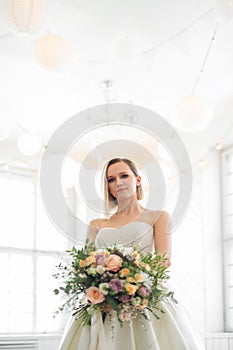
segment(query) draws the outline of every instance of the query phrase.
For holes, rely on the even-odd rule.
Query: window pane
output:
[[[1,278],[0,299],[1,320],[0,323],[0,332],[32,332],[33,292],[33,276],[32,272],[33,270],[32,257],[27,255],[4,253],[0,253],[0,274]]]
[[[54,250],[61,250],[65,251],[68,247],[68,241],[66,237],[64,236],[57,230],[48,217],[43,206],[43,204],[41,198],[40,193],[38,193],[37,198],[37,238],[36,243],[37,249]]]
[[[222,153],[222,205],[223,211],[222,209],[223,217],[222,215],[223,231],[223,244],[224,252],[223,256],[224,272],[224,283],[225,305],[225,331],[233,331],[233,239],[230,238],[233,237],[233,146]]]
[[[58,283],[56,279],[52,276],[56,270],[55,266],[58,265],[62,258],[57,257],[39,256],[37,262],[38,267],[37,280],[37,331],[42,332],[57,331],[61,330],[64,325],[65,319],[60,315],[55,320],[54,317],[55,313],[58,309],[61,304],[61,299],[53,293],[53,290],[58,287]]]
[[[229,300],[230,300],[229,304],[230,308],[233,308],[233,286],[229,287]]]
[[[25,248],[29,248],[33,247],[34,213],[33,214],[34,206],[33,186],[31,181],[23,181],[19,179],[6,179],[0,176],[0,212],[5,214],[1,216],[1,230],[3,234],[0,235],[0,246],[7,246]]]
[[[5,214],[1,216],[2,232],[0,236],[0,274],[1,278],[0,299],[0,333],[16,333],[47,332],[62,331],[65,325],[68,315],[60,314],[54,319],[54,315],[61,303],[60,297],[54,295],[53,291],[57,286],[57,281],[52,275],[56,265],[61,259],[52,256],[54,250],[60,250],[64,251],[70,247],[71,243],[53,226],[44,210],[40,197],[36,195],[34,184],[32,178],[13,175],[9,179],[0,175],[0,211]]]
[[[230,215],[225,217],[224,228],[224,236],[229,236],[233,235],[233,215]]]
[[[233,286],[233,266],[228,266],[227,273],[227,274],[229,278],[229,284]]]
[[[233,216],[233,193],[229,195],[226,195],[225,198],[225,213],[226,215],[230,215],[232,214]]]
[[[229,194],[233,193],[233,173],[225,177],[225,194]]]
[[[226,312],[227,326],[226,331],[232,332],[233,326],[233,309],[229,309],[227,313]]]
[[[233,155],[231,154],[230,154],[226,156],[225,161],[226,161],[225,166],[225,175],[232,173],[233,173]]]
[[[224,242],[225,250],[224,248],[225,256],[225,261],[226,265],[233,264],[233,241],[229,240],[231,241],[226,241]]]
[[[9,321],[9,332],[13,333],[16,332],[32,332],[33,328],[33,317],[32,313],[20,313],[16,311],[9,313],[8,323]]]

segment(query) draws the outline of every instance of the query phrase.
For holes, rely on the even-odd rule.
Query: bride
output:
[[[169,267],[171,263],[171,236],[167,232],[169,220],[169,214],[164,211],[153,211],[142,207],[138,201],[143,197],[141,178],[134,163],[130,159],[114,158],[108,162],[104,170],[105,192],[105,199],[111,208],[116,207],[116,212],[109,219],[95,219],[91,221],[87,233],[87,237],[98,246],[102,247],[117,243],[125,245],[139,245],[147,252],[152,252],[155,248],[158,254],[167,254],[166,266]],[[151,313],[150,320],[143,320],[139,317],[120,326],[116,320],[114,324],[114,335],[112,335],[112,323],[105,319],[100,326],[94,323],[90,326],[83,326],[80,319],[70,318],[66,326],[60,345],[59,350],[142,350],[146,349],[161,350],[204,350],[202,342],[190,325],[180,306],[171,301],[162,302],[165,313],[161,314],[160,319],[155,318]]]

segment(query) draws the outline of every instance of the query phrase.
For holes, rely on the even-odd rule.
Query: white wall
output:
[[[185,307],[189,315],[190,321],[195,329],[200,333],[203,339],[205,335],[205,310],[204,287],[205,276],[204,275],[204,252],[203,229],[203,199],[202,176],[202,172],[198,169],[196,169],[193,174],[193,186],[191,202],[185,217],[182,223],[174,233],[172,239],[173,243],[172,264],[172,284],[174,287],[175,295],[181,305]]]

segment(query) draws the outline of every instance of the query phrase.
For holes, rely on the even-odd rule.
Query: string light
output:
[[[1,167],[5,170],[3,171],[8,171],[9,169],[9,165],[7,164],[5,164]]]
[[[208,152],[200,159],[196,162],[192,164],[192,167],[198,166],[199,168],[203,168],[205,167],[207,163],[206,160],[210,154],[214,151],[218,150],[219,151],[223,149],[225,143],[227,138],[232,134],[233,134],[233,126],[231,126],[215,146],[210,148]]]
[[[23,130],[23,134],[22,134],[18,137],[17,144],[18,149],[21,153],[25,155],[30,156],[37,154],[40,150],[41,151],[44,146],[42,143],[41,139],[34,133],[31,132],[24,127],[17,121],[16,122],[17,126],[22,130]]]
[[[198,162],[199,169],[200,168],[204,168],[204,167],[206,164],[206,162],[202,159],[201,158]]]
[[[222,146],[219,142],[216,146],[216,150],[221,150],[222,148]]]
[[[202,63],[201,67],[197,73],[197,76],[194,83],[191,95],[185,96],[179,99],[176,106],[175,111],[175,117],[174,122],[177,128],[182,131],[191,133],[199,131],[204,129],[208,126],[211,121],[213,116],[213,112],[211,107],[206,100],[202,97],[195,94],[200,80],[204,73],[206,64],[213,44],[215,42],[217,30],[219,23],[217,22],[214,32],[212,36]]]
[[[214,42],[215,44],[217,31],[219,24],[219,22],[218,21],[214,30],[214,32],[212,36],[204,58],[203,62],[201,66],[201,68],[198,73],[197,76],[196,81],[195,79],[194,85],[192,91],[192,95],[194,95],[196,91],[198,85],[201,77],[203,76],[205,69],[205,65],[206,67],[207,60],[211,51],[211,49]]]

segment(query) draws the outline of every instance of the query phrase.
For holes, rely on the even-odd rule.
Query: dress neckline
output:
[[[119,227],[114,227],[106,226],[99,229],[99,232],[104,229],[112,229],[119,230],[128,226],[132,224],[138,223],[142,224],[141,223],[148,225],[153,229],[153,225],[147,222],[143,221],[132,221],[127,224],[123,225]]]

